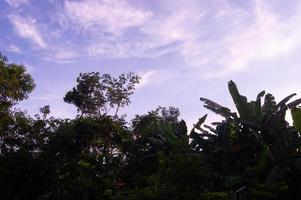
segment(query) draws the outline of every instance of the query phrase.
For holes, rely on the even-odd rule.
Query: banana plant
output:
[[[192,130],[190,136],[191,140],[191,147],[199,151],[205,152],[212,161],[216,152],[222,149],[223,155],[218,165],[229,165],[222,167],[228,170],[228,174],[236,175],[239,174],[254,179],[254,181],[264,183],[270,186],[284,180],[284,175],[289,170],[294,170],[301,171],[301,154],[300,150],[301,144],[301,108],[296,107],[301,103],[301,99],[299,99],[289,102],[296,94],[291,94],[277,104],[273,95],[263,91],[258,94],[255,101],[248,101],[246,97],[240,94],[236,85],[233,81],[229,81],[228,88],[237,110],[237,113],[217,103],[205,98],[199,98],[205,103],[204,107],[223,117],[223,122],[214,123],[216,128],[209,126],[203,125],[207,116],[202,117]],[[294,122],[294,127],[290,126],[285,119],[286,110],[291,110],[292,115]],[[240,162],[236,162],[235,157],[241,158]],[[261,101],[264,97],[264,102]]]
[[[254,101],[248,102],[247,98],[239,93],[238,89],[235,83],[231,80],[228,84],[229,91],[231,95],[237,109],[241,119],[242,120],[257,123],[262,119],[262,114],[263,116],[261,105],[261,99],[264,95],[266,91],[261,91],[257,96],[256,101]]]

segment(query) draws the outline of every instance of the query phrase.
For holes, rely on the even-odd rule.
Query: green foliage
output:
[[[105,98],[103,94],[104,87],[100,82],[100,78],[99,73],[91,72],[93,73],[88,73],[80,74],[76,81],[77,82],[77,86],[75,87],[65,95],[64,100],[65,102],[74,104],[78,109],[78,111],[80,111],[82,115],[87,114],[98,114],[96,113],[101,111],[100,110],[105,104]]]
[[[121,74],[118,78],[112,78],[110,74],[105,74],[101,76],[98,72],[92,72],[90,73],[80,73],[76,81],[77,83],[76,87],[75,87],[65,95],[64,100],[65,102],[74,104],[77,108],[81,115],[88,115],[92,116],[104,114],[108,114],[109,110],[115,107],[115,116],[117,116],[117,113],[120,107],[128,106],[130,102],[130,95],[134,93],[135,85],[139,83],[139,76],[135,75],[132,73],[125,74]]]
[[[204,194],[204,199],[207,200],[230,200],[229,194],[228,194],[224,192],[208,192]]]
[[[29,74],[27,74],[25,69],[22,65],[14,64],[9,64],[7,58],[0,53],[0,107],[0,111],[4,110],[9,108],[19,101],[28,98],[28,94],[34,89],[35,85],[33,80]]]
[[[301,133],[301,108],[300,108],[294,107],[296,108],[292,108],[291,111],[293,122],[294,127]]]
[[[274,96],[263,91],[258,94],[255,101],[248,101],[246,97],[240,94],[234,81],[229,82],[229,91],[237,109],[237,113],[206,98],[199,99],[204,103],[204,107],[225,118],[221,121],[206,125],[207,114],[200,118],[188,135],[185,121],[179,119],[180,113],[178,109],[173,107],[160,107],[143,115],[137,115],[130,125],[121,117],[117,115],[119,108],[126,106],[130,103],[130,98],[140,78],[132,73],[114,78],[107,74],[100,76],[98,72],[82,73],[77,79],[77,85],[65,95],[64,101],[76,105],[81,116],[74,119],[57,119],[50,116],[50,106],[40,107],[40,113],[32,117],[20,110],[11,108],[27,97],[34,87],[34,82],[22,65],[8,64],[6,58],[0,54],[0,199],[75,199],[138,200],[142,199],[155,200],[168,200],[259,199],[281,199],[294,200],[300,198],[301,178],[301,109],[296,107],[301,103],[301,99],[290,101],[296,94],[289,95],[277,104]],[[294,126],[290,126],[285,119],[286,110],[291,110]],[[114,113],[109,111],[115,109]]]
[[[204,98],[200,100],[205,102],[205,107],[226,118],[221,122],[215,124],[216,128],[204,125],[205,128],[202,127],[206,117],[201,118],[192,131],[189,137],[192,139],[191,146],[194,150],[203,152],[206,156],[209,164],[221,182],[215,187],[228,192],[232,187],[241,186],[246,186],[250,192],[249,195],[258,198],[274,199],[287,194],[286,198],[296,199],[298,191],[295,186],[300,186],[300,181],[297,177],[292,177],[291,174],[299,175],[301,171],[300,157],[301,134],[294,128],[298,128],[299,110],[296,106],[301,103],[300,99],[288,102],[295,94],[289,95],[277,104],[273,95],[269,94],[264,95],[264,91],[258,94],[256,101],[248,102],[246,97],[240,94],[235,83],[232,81],[229,82],[229,90],[237,109],[239,115],[220,105]],[[288,109],[291,109],[295,127],[292,127],[285,120],[285,114]],[[229,185],[229,180],[233,180],[234,176],[236,181]],[[281,188],[288,188],[288,191],[280,190],[280,184],[282,184]],[[261,104],[261,97],[265,98],[264,105]],[[259,190],[258,184],[265,185]]]

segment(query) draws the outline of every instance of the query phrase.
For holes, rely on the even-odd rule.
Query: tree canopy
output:
[[[120,107],[128,106],[130,102],[130,95],[132,95],[135,88],[135,85],[139,83],[140,77],[131,73],[126,74],[122,74],[117,78],[112,77],[110,74],[104,74],[100,76],[99,72],[92,72],[90,73],[80,73],[80,74],[76,81],[77,85],[70,91],[65,95],[64,100],[65,102],[74,104],[79,112],[83,115],[104,115],[108,114],[110,110],[115,108],[115,112],[114,115],[117,116],[117,113]]]
[[[16,104],[17,102],[25,99],[28,98],[28,94],[33,90],[35,86],[34,82],[32,78],[26,71],[23,65],[20,65],[12,63],[8,63],[8,59],[3,55],[0,52],[0,106],[0,110],[7,109]]]
[[[188,133],[185,121],[181,119],[179,109],[174,107],[159,107],[145,114],[137,115],[129,122],[117,114],[119,109],[129,105],[130,97],[139,81],[139,77],[133,73],[123,74],[115,78],[108,74],[101,75],[97,72],[81,73],[77,79],[75,87],[65,95],[64,101],[73,104],[77,107],[79,115],[73,119],[58,119],[51,116],[50,106],[40,107],[40,113],[30,116],[20,109],[16,109],[16,104],[20,101],[26,99],[35,86],[33,79],[26,71],[24,66],[8,62],[6,57],[0,54],[0,199],[33,199],[58,200],[67,199],[148,200],[207,200],[248,199],[295,200],[300,199],[301,179],[301,110],[299,106],[301,99],[292,100],[297,94],[292,94],[277,103],[273,95],[263,91],[258,94],[255,100],[251,101],[241,94],[233,80],[227,84],[237,111],[233,111],[228,108],[206,98],[200,98],[206,108],[223,117],[222,121],[206,124],[207,115],[201,117]],[[293,124],[286,122],[285,114],[291,112]]]

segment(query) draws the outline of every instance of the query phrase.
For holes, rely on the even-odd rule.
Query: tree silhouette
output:
[[[135,89],[135,85],[139,83],[139,76],[135,75],[132,73],[125,74],[121,74],[118,78],[113,78],[110,74],[105,74],[101,76],[98,72],[92,72],[90,73],[80,73],[80,74],[76,81],[77,85],[70,91],[65,95],[64,100],[65,102],[74,104],[77,108],[78,112],[80,112],[82,116],[86,115],[91,116],[100,115],[104,115],[108,114],[111,109],[115,108],[114,116],[116,117],[120,108],[129,105],[130,101],[130,96]]]

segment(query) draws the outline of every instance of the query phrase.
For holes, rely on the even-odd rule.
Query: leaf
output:
[[[216,130],[220,143],[221,144],[223,148],[228,148],[230,144],[231,143],[232,143],[235,136],[235,133],[233,124],[230,122],[226,122],[224,123],[223,123],[216,128]]]
[[[265,98],[264,103],[262,107],[262,112],[265,114],[271,114],[275,112],[276,112],[277,108],[276,106],[275,97],[271,94],[269,93],[265,95]]]
[[[202,130],[201,126],[205,121],[207,117],[207,114],[205,115],[199,119],[197,123],[195,124],[193,129],[196,128],[198,130]]]
[[[266,91],[261,91],[257,96],[256,100],[253,104],[252,103],[253,107],[252,109],[255,117],[256,120],[257,118],[257,122],[260,122],[262,118],[262,114],[261,99],[264,96],[265,92]]]
[[[288,108],[291,109],[297,106],[301,103],[301,98],[300,98],[296,100],[295,100],[292,102],[288,104],[287,105]]]
[[[79,160],[81,161],[78,161],[78,165],[81,167],[85,168],[89,168],[91,165],[91,164],[83,160]]]
[[[263,145],[263,148],[259,156],[259,158],[257,164],[254,168],[254,170],[257,176],[260,176],[260,174],[265,167],[266,166],[269,153],[269,146],[267,145]]]
[[[286,170],[288,166],[288,162],[286,161],[284,162],[283,162],[275,166],[270,173],[267,180],[267,185],[271,186],[272,185],[283,179],[285,173],[285,169]]]
[[[300,132],[301,132],[301,108],[298,108],[296,107],[291,109],[291,113],[293,121],[293,124],[296,129]]]
[[[235,83],[232,80],[228,82],[228,85],[229,91],[231,95],[237,109],[239,114],[242,119],[243,120],[247,120],[251,119],[250,113],[251,115],[252,111],[249,105],[248,106],[247,98],[244,96],[240,95],[240,94],[237,87]]]
[[[277,108],[281,108],[286,105],[286,104],[290,99],[296,95],[296,93],[294,93],[286,97],[277,104]]]
[[[205,124],[204,127],[210,130],[211,132],[216,133],[216,129],[210,126]]]
[[[229,108],[222,106],[219,104],[206,98],[202,98],[202,97],[199,99],[205,103],[204,107],[210,110],[215,113],[220,115],[226,118],[232,115],[231,110]]]
[[[240,184],[246,181],[247,179],[241,176],[230,176],[225,182],[225,186],[228,188],[230,188],[238,184]]]
[[[300,158],[296,158],[285,161],[279,164],[274,167],[269,175],[267,180],[267,184],[270,185],[277,183],[277,182],[283,180],[281,179],[285,178],[285,174],[287,173],[287,169],[293,168],[298,170],[301,171],[301,158],[299,157]]]
[[[296,100],[295,100],[292,102],[283,107],[278,111],[277,112],[276,114],[279,115],[283,114],[289,109],[295,108],[297,106],[301,103],[301,98],[300,98]]]

